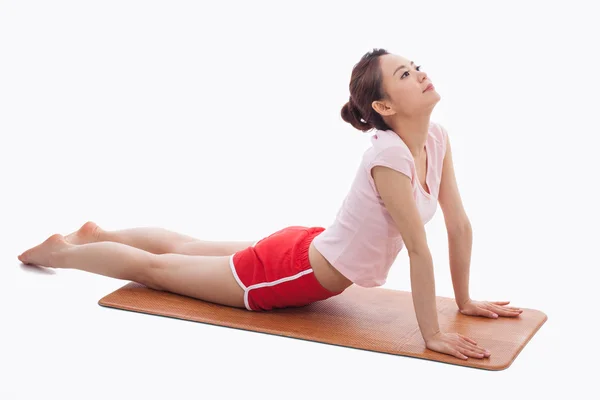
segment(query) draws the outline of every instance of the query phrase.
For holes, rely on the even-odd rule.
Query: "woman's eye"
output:
[[[420,71],[421,66],[417,66],[415,69],[418,71]],[[403,75],[402,73],[402,77],[405,77],[403,76],[409,72],[407,71],[406,71]]]

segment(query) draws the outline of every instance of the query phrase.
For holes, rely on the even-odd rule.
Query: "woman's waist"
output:
[[[313,270],[315,277],[324,288],[330,291],[335,292],[343,291],[354,283],[348,279],[329,262],[316,248],[312,241],[309,247],[309,261]]]

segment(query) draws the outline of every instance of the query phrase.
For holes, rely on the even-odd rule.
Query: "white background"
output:
[[[599,265],[597,175],[599,64],[596,39],[600,34],[592,2],[506,1],[499,3],[468,1],[291,2],[101,1],[19,1],[0,1],[1,247],[0,398],[201,398],[410,398],[414,396],[495,399],[575,394],[597,389],[590,379],[597,366],[597,299],[592,297]],[[362,54],[379,47],[414,60],[429,76],[441,96],[431,118],[447,127],[451,139],[459,188],[474,231],[470,284],[472,299],[493,301],[510,300],[513,306],[543,310],[549,319],[507,370],[495,372],[105,308],[97,301],[128,282],[75,270],[44,269],[22,265],[16,256],[54,233],[68,234],[90,219],[106,230],[155,225],[208,240],[257,240],[287,225],[329,226],[347,193],[371,134],[359,132],[340,118],[340,109],[348,99],[350,73]],[[426,230],[434,260],[437,296],[453,297],[443,214],[439,208]],[[392,268],[385,288],[410,290],[408,257],[402,251]]]

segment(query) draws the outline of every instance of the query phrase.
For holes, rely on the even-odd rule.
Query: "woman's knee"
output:
[[[164,291],[164,289],[161,284],[162,276],[164,276],[163,270],[168,267],[162,259],[161,255],[153,254],[148,259],[147,263],[143,264],[136,273],[133,280],[155,290]]]

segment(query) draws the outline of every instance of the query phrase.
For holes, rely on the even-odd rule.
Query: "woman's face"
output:
[[[385,100],[373,102],[373,108],[378,112],[384,116],[390,116],[396,114],[407,116],[423,114],[425,112],[431,112],[436,103],[440,100],[440,96],[435,89],[423,92],[431,82],[426,74],[420,67],[404,57],[392,54],[386,54],[379,57],[380,65],[383,76],[383,87],[389,98]]]

